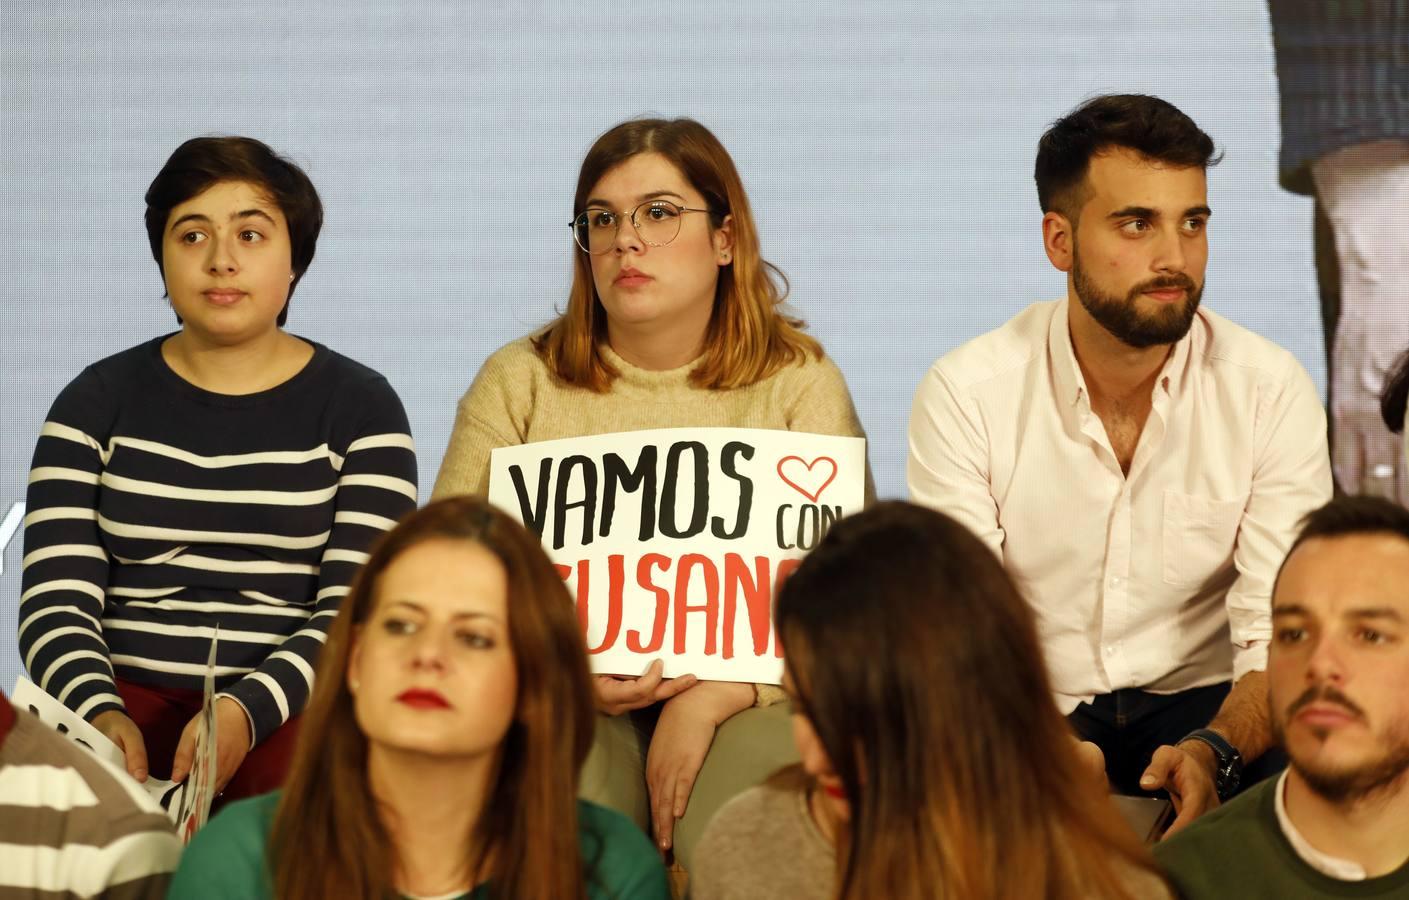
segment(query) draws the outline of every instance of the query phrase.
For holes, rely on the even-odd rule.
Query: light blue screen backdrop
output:
[[[1193,115],[1228,154],[1209,177],[1213,218],[1206,304],[1292,349],[1320,384],[1324,369],[1311,254],[1311,204],[1276,187],[1277,103],[1269,25],[1263,0],[1163,6],[1101,0],[846,3],[719,0],[706,4],[499,4],[421,0],[392,3],[40,3],[0,0],[0,269],[4,291],[0,335],[0,518],[23,499],[32,444],[53,396],[88,363],[175,327],[142,229],[143,191],[179,142],[200,133],[238,133],[258,137],[304,164],[323,196],[327,217],[315,260],[294,298],[288,327],[381,370],[404,398],[418,447],[424,499],[447,441],[456,401],[491,350],[549,319],[567,296],[572,191],[580,158],[598,133],[626,117],[692,115],[716,132],[734,156],[756,209],[765,255],[791,277],[794,305],[845,372],[866,429],[881,495],[902,496],[906,422],[912,391],[932,359],[1037,301],[1062,295],[1064,281],[1044,260],[1031,170],[1036,140],[1049,122],[1093,92],[1142,91],[1160,94]],[[22,664],[14,647],[22,537],[5,545],[0,583],[0,684],[9,689]]]

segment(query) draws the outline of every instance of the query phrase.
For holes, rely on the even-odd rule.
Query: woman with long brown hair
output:
[[[182,860],[170,897],[378,898],[397,895],[427,897],[668,898],[664,869],[648,840],[622,815],[576,799],[578,773],[591,745],[594,715],[585,648],[570,595],[532,534],[478,498],[459,498],[430,505],[406,518],[376,546],[330,630],[288,782],[283,791],[232,804],[198,833]]]
[[[682,427],[748,427],[861,437],[862,431],[840,371],[781,305],[787,292],[786,278],[762,257],[747,195],[727,150],[705,127],[690,119],[643,119],[625,122],[604,133],[587,153],[578,177],[571,224],[576,250],[567,309],[545,329],[501,348],[486,361],[462,402],[433,496],[487,492],[491,451],[497,447],[643,429]],[[690,846],[718,805],[794,757],[777,686],[695,681],[690,675],[663,681],[657,663],[639,678],[597,677],[597,706],[604,715],[584,777],[585,795],[630,814],[688,867]]]
[[[1112,805],[1102,782],[1080,757],[1072,733],[1054,704],[1030,611],[997,560],[974,535],[942,513],[903,503],[884,503],[839,522],[786,582],[778,597],[775,622],[786,651],[786,685],[793,698],[793,728],[803,765],[731,801],[711,823],[698,849],[691,887],[696,900],[782,896],[1009,900],[1146,899],[1171,896],[1143,847]]]

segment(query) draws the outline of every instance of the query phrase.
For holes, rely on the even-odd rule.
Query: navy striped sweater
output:
[[[60,393],[41,431],[29,479],[19,626],[20,653],[32,680],[87,719],[122,705],[113,676],[143,684],[199,690],[216,623],[221,629],[216,668],[216,689],[238,701],[250,716],[256,744],[302,710],[311,689],[315,660],[333,616],[371,542],[416,504],[416,462],[405,411],[389,383],[377,373],[318,344],[305,369],[274,389],[237,397],[204,391],[178,377],[161,358],[160,337],[91,365]]]

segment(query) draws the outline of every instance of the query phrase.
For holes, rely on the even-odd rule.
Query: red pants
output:
[[[153,778],[169,779],[175,752],[183,730],[200,710],[203,692],[142,685],[117,678],[116,685],[129,715],[142,733],[148,758],[148,771]],[[296,743],[299,721],[296,715],[250,751],[217,800],[216,805],[269,792],[282,786]]]

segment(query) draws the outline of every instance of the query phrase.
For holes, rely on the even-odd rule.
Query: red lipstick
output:
[[[416,709],[451,709],[451,704],[438,692],[427,689],[409,689],[396,697],[398,702]]]

